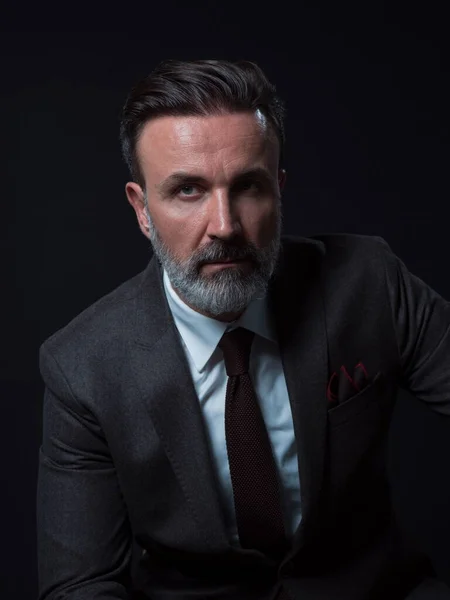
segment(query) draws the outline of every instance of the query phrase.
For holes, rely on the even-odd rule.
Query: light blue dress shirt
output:
[[[301,520],[300,487],[297,454],[291,409],[275,331],[270,319],[266,298],[253,300],[238,320],[227,323],[202,315],[188,306],[173,289],[165,269],[163,279],[165,292],[182,342],[202,412],[218,482],[225,522],[230,542],[234,547],[240,547],[235,517],[233,493],[226,446],[224,417],[227,376],[222,352],[217,345],[226,330],[243,327],[255,332],[250,358],[250,374],[267,429],[282,485],[282,505],[287,536],[291,538]]]

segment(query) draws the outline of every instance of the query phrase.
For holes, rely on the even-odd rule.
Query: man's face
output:
[[[145,182],[145,191],[137,183],[129,182],[126,186],[127,197],[136,212],[141,230],[151,241],[155,254],[167,272],[172,285],[180,297],[190,306],[199,312],[226,321],[236,318],[255,296],[263,295],[276,264],[280,249],[281,219],[280,190],[284,181],[284,172],[278,169],[279,146],[275,134],[260,112],[238,113],[200,117],[196,116],[182,117],[165,116],[151,120],[145,125],[137,146],[137,154]],[[222,261],[238,260],[242,262],[226,264]]]

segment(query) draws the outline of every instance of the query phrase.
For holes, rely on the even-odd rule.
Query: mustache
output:
[[[229,245],[211,245],[204,249],[193,259],[200,264],[206,264],[212,262],[246,260],[255,260],[258,255],[258,251],[252,244]]]

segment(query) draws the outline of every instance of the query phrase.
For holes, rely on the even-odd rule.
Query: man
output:
[[[408,271],[382,238],[356,235],[282,236],[280,195],[286,178],[281,162],[284,137],[282,103],[260,69],[254,63],[217,61],[165,62],[131,91],[124,108],[121,129],[122,148],[132,176],[125,189],[143,234],[150,240],[155,254],[144,271],[105,296],[44,342],[40,350],[40,368],[45,383],[43,444],[40,450],[37,506],[40,599],[271,599],[276,598],[370,600],[380,598],[433,597],[430,562],[402,539],[393,517],[385,466],[386,433],[398,386],[405,387],[441,414],[450,415],[450,304]]]

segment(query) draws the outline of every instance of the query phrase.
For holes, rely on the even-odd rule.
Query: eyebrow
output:
[[[170,192],[175,187],[188,183],[200,183],[206,185],[208,184],[208,180],[202,175],[185,171],[178,171],[173,173],[161,182],[155,186],[158,191],[164,195]],[[235,175],[230,185],[235,185],[243,180],[253,178],[262,180],[273,186],[275,182],[274,178],[268,170],[262,167],[255,167],[243,171]]]

